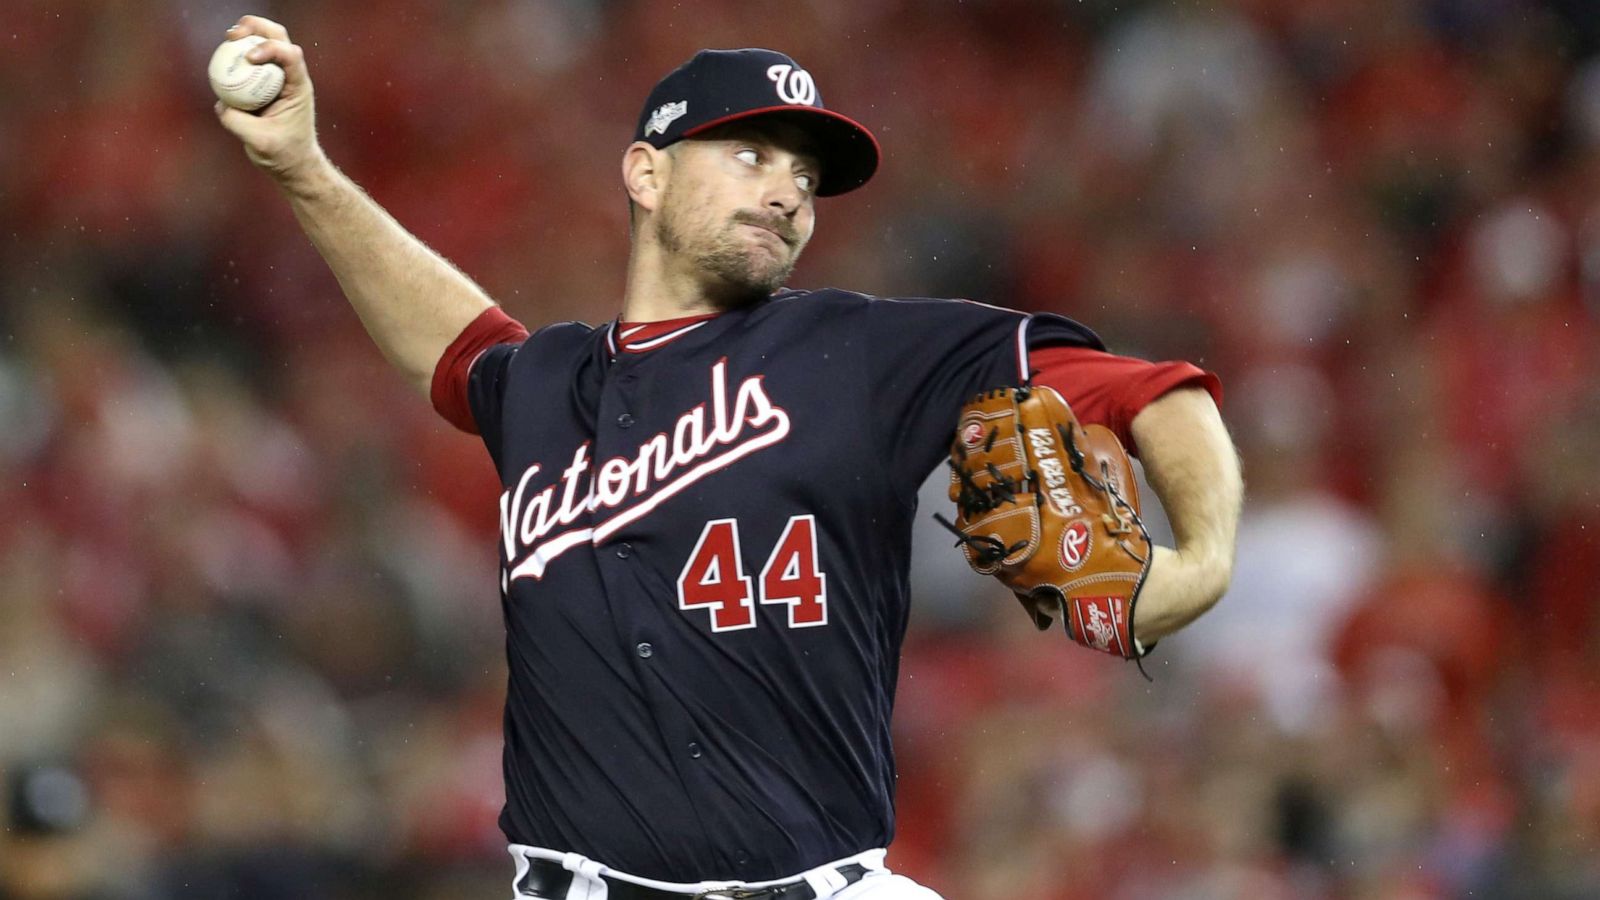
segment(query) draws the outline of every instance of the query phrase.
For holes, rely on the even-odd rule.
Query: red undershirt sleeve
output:
[[[477,434],[479,430],[473,417],[468,399],[468,385],[472,366],[483,351],[498,344],[520,343],[528,338],[530,332],[497,306],[491,306],[472,321],[445,350],[436,366],[431,383],[430,396],[435,410],[455,427],[468,433]]]
[[[1219,406],[1223,400],[1219,377],[1186,362],[1152,362],[1076,346],[1050,346],[1031,350],[1028,358],[1034,373],[1033,381],[1053,388],[1059,392],[1083,424],[1102,424],[1111,429],[1131,454],[1137,456],[1138,451],[1130,429],[1134,417],[1149,403],[1173,389],[1188,386],[1200,386],[1207,390]]]

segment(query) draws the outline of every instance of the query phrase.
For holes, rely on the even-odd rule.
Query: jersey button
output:
[[[640,658],[647,659],[653,656],[653,646],[648,642],[641,642],[636,647],[637,654]]]
[[[622,543],[615,549],[615,556],[620,559],[628,559],[632,553],[631,545],[627,543]]]
[[[702,755],[702,747],[696,742],[690,742],[688,745],[688,751],[691,758],[699,759]]]
[[[629,413],[622,413],[616,420],[619,427],[624,428],[629,428],[634,423],[634,419]]]

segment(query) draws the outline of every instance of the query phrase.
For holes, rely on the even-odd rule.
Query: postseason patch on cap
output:
[[[667,102],[656,108],[651,114],[644,131],[645,136],[664,134],[673,121],[685,115],[687,111],[687,101]]]

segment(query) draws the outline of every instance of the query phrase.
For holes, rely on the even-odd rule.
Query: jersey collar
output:
[[[645,323],[629,323],[616,319],[607,327],[606,344],[609,354],[614,358],[620,353],[644,353],[667,344],[702,327],[721,313],[709,313],[698,315]]]

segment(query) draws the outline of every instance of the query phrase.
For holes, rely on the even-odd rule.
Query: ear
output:
[[[660,195],[665,186],[670,167],[670,155],[644,142],[634,142],[626,149],[622,161],[622,172],[625,188],[631,200],[640,207],[653,212],[658,208]]]

